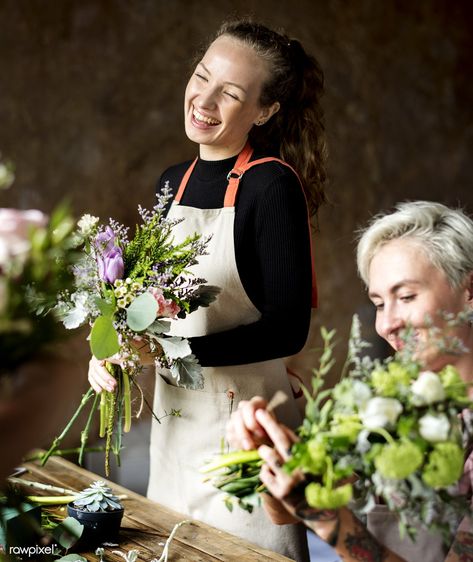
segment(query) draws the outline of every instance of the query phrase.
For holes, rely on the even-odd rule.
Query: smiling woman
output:
[[[157,371],[154,409],[158,414],[182,408],[181,417],[171,416],[152,427],[149,497],[171,508],[300,561],[308,560],[305,532],[300,526],[274,528],[261,514],[229,513],[217,492],[203,482],[198,469],[212,455],[219,452],[229,417],[240,401],[257,393],[269,399],[278,390],[283,390],[289,398],[280,415],[289,426],[299,425],[299,410],[291,390],[283,358],[298,352],[307,340],[311,310],[316,301],[315,275],[312,268],[310,218],[324,201],[325,145],[320,102],[324,80],[317,62],[306,53],[298,41],[253,22],[239,21],[223,25],[213,42],[203,54],[189,80],[184,97],[184,124],[187,137],[198,145],[200,155],[193,161],[174,166],[163,172],[159,188],[169,188],[174,197],[168,216],[178,221],[174,233],[177,242],[196,232],[211,237],[207,252],[192,269],[195,275],[222,289],[215,303],[173,323],[171,334],[187,338],[204,371],[204,391],[190,391],[174,386],[168,372],[161,369]],[[104,368],[92,360],[89,375],[92,384],[102,387],[116,384]]]

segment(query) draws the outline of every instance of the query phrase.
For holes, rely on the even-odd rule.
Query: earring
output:
[[[263,119],[258,120],[255,124],[256,126],[260,126],[264,124],[265,124],[266,121]]]

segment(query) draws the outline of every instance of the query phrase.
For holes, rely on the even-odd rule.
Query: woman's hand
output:
[[[117,383],[116,379],[109,373],[105,366],[106,361],[117,364],[119,364],[120,360],[114,356],[105,360],[98,360],[93,355],[89,362],[88,380],[93,389],[98,393],[100,393],[104,390],[111,392],[114,391]]]
[[[266,408],[267,402],[262,398],[257,396],[248,401],[241,401],[238,405],[238,409],[233,412],[227,425],[227,430],[226,437],[231,447],[235,449],[251,450],[256,448],[263,443],[269,443],[265,430],[258,422],[255,414],[258,410]]]
[[[99,360],[94,357],[90,359],[89,363],[88,380],[93,389],[99,394],[102,390],[106,390],[110,392],[114,391],[117,383],[116,379],[111,375],[105,366],[107,362],[114,364],[122,365],[123,361],[123,357],[117,354],[104,360]],[[140,362],[143,366],[154,365],[155,355],[151,353],[148,343],[140,338],[134,338],[131,343],[132,346],[140,356]]]

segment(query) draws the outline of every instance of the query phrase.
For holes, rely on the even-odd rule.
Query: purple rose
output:
[[[112,251],[115,247],[115,234],[109,225],[105,230],[106,231],[101,232],[96,236],[95,240],[95,244],[99,252],[103,255],[105,255]]]
[[[111,250],[105,254],[97,256],[97,260],[100,280],[113,284],[116,279],[122,279],[124,272],[124,265],[121,248],[113,246]]]

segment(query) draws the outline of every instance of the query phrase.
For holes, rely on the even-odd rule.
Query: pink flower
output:
[[[180,307],[171,299],[166,299],[163,294],[163,292],[160,288],[154,287],[150,287],[149,291],[153,296],[157,302],[158,306],[157,317],[161,317],[174,318],[180,311]]]
[[[15,209],[0,208],[0,268],[6,267],[12,260],[23,262],[26,258],[30,247],[30,243],[28,238],[31,227],[43,227],[47,222],[47,218],[43,213],[38,210],[30,210],[22,211]]]

